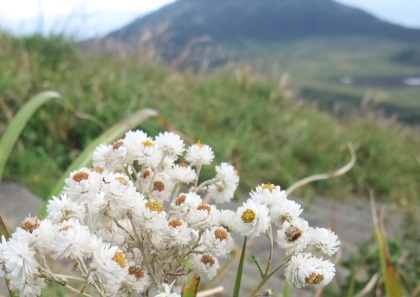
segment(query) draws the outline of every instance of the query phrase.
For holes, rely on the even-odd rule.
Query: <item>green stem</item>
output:
[[[236,277],[234,292],[233,297],[239,297],[239,294],[241,285],[241,281],[243,272],[243,268],[245,256],[246,249],[247,237],[245,236],[244,242],[242,250],[241,257],[238,267],[238,269]]]
[[[269,259],[267,265],[267,266],[265,273],[265,277],[268,273],[271,265],[272,260],[274,245],[273,247],[273,242],[272,229],[271,225],[270,225],[268,230],[267,230],[266,234],[269,240],[270,244]]]
[[[271,277],[274,274],[281,268],[290,260],[291,256],[292,255],[289,255],[284,258],[274,270],[267,274],[265,276],[260,282],[251,294],[248,295],[248,297],[252,297],[256,296],[259,291],[260,291],[265,284]]]

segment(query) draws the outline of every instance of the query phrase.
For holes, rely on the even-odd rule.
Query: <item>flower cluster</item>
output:
[[[10,287],[21,296],[40,296],[46,280],[57,282],[75,292],[88,296],[90,291],[95,290],[101,296],[129,296],[139,294],[150,296],[150,291],[161,297],[177,297],[191,275],[201,279],[212,279],[217,273],[220,258],[226,257],[234,247],[233,233],[253,237],[265,234],[271,238],[273,225],[278,229],[276,239],[278,246],[286,251],[286,279],[297,287],[308,285],[325,285],[331,281],[335,271],[333,263],[315,256],[319,254],[331,255],[337,252],[339,243],[335,234],[327,229],[309,227],[307,222],[298,216],[303,212],[299,204],[287,198],[286,192],[271,184],[263,184],[250,193],[250,198],[235,211],[219,209],[216,205],[209,203],[211,198],[216,204],[231,201],[239,182],[239,175],[232,165],[223,163],[216,167],[215,178],[199,183],[199,176],[202,166],[210,164],[215,156],[210,146],[198,142],[186,148],[183,140],[177,134],[165,132],[153,138],[140,130],[127,132],[124,137],[111,145],[103,144],[97,147],[93,155],[93,168],[80,168],[70,174],[60,198],[55,197],[48,203],[48,217],[42,220],[34,217],[28,217],[7,242],[3,236],[0,246],[0,276],[10,280]],[[74,262],[78,275],[63,275],[52,272],[47,262],[51,260],[67,259]]]

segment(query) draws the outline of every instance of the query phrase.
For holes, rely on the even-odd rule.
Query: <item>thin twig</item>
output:
[[[363,289],[362,291],[361,291],[356,295],[353,297],[360,297],[364,296],[370,292],[372,290],[380,276],[379,273],[375,273],[377,274],[374,274],[368,283]]]
[[[208,297],[218,293],[220,293],[224,291],[224,287],[222,286],[218,286],[218,287],[211,289],[203,291],[197,293],[196,297]]]
[[[8,238],[11,238],[11,235],[1,215],[0,216],[0,225],[3,226],[4,229],[6,233]]]
[[[354,146],[350,143],[348,143],[348,147],[350,151],[351,155],[351,159],[349,163],[335,171],[331,173],[327,173],[314,175],[307,177],[296,182],[287,189],[286,192],[289,195],[294,191],[299,188],[311,182],[321,180],[328,179],[342,175],[349,171],[355,164],[357,158],[356,157]]]
[[[4,231],[5,230],[7,237],[7,238],[11,238],[11,235],[1,215],[0,216],[0,226],[3,226]],[[9,286],[9,282],[7,278],[5,278],[6,286],[8,290],[10,296],[14,296],[12,291]]]

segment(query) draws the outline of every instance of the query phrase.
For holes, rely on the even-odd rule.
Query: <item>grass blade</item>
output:
[[[243,246],[241,254],[241,258],[238,267],[236,278],[234,290],[233,297],[239,297],[240,288],[241,286],[241,282],[243,270],[245,255],[246,249],[247,237],[245,237]]]
[[[196,297],[198,290],[198,289],[200,282],[200,278],[194,277],[191,281],[189,285],[190,286],[184,286],[182,290],[182,297]]]
[[[15,144],[19,136],[26,125],[28,121],[32,116],[38,109],[38,108],[51,99],[60,97],[59,93],[52,91],[46,91],[36,95],[29,100],[18,112],[10,123],[5,131],[3,136],[0,141],[0,182],[3,176],[4,170],[6,163]]]
[[[46,207],[49,199],[53,196],[58,196],[61,192],[65,184],[65,178],[69,176],[71,172],[80,168],[87,166],[91,162],[92,154],[96,147],[103,143],[108,143],[112,142],[116,140],[129,130],[133,129],[141,124],[150,118],[158,115],[158,112],[152,109],[145,108],[134,112],[127,117],[121,121],[117,123],[112,126],[93,141],[90,144],[73,162],[67,169],[52,190],[48,196],[48,199],[45,204],[39,215],[45,218],[46,212]]]
[[[385,234],[381,228],[379,220],[377,213],[375,202],[373,196],[373,192],[370,193],[371,199],[371,204],[374,224],[375,232],[375,237],[378,245],[380,261],[382,273],[385,283],[385,287],[387,296],[397,297],[401,297],[403,296],[401,287],[398,278],[397,274],[391,260],[391,257],[389,252]]]
[[[265,277],[265,273],[264,273],[260,264],[258,260],[255,255],[251,255],[252,258],[254,262],[257,266],[259,270],[261,278],[264,278]]]

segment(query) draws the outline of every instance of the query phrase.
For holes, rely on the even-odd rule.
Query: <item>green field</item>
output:
[[[245,41],[237,50],[241,59],[255,61],[255,68],[277,77],[283,73],[288,73],[294,84],[302,93],[322,106],[340,108],[347,112],[360,109],[360,104],[365,97],[369,97],[371,106],[387,108],[388,114],[397,113],[404,122],[415,123],[420,122],[420,87],[409,87],[393,88],[385,86],[357,86],[340,84],[339,79],[343,77],[367,77],[378,76],[391,77],[407,75],[420,75],[420,65],[417,60],[409,61],[405,63],[395,61],[395,57],[408,50],[420,51],[420,45],[413,43],[412,44],[371,37],[346,37],[340,38],[307,38],[294,41],[267,43],[261,44]]]

